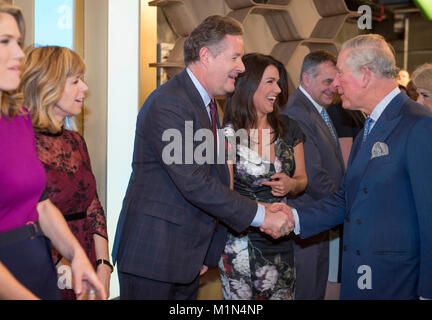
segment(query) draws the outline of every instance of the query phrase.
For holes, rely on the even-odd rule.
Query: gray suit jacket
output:
[[[226,237],[226,229],[221,223],[215,232],[216,218],[238,232],[244,231],[251,223],[255,216],[257,209],[257,203],[229,190],[229,173],[226,164],[197,164],[193,158],[193,164],[166,164],[162,157],[164,150],[173,141],[163,141],[162,135],[169,129],[181,133],[182,163],[185,163],[185,156],[204,142],[193,141],[193,150],[186,149],[185,139],[194,139],[185,128],[185,121],[193,121],[193,135],[198,130],[203,128],[211,130],[210,121],[201,97],[185,70],[152,93],[143,106],[138,116],[133,159],[133,169],[117,228],[113,252],[113,261],[118,260],[119,271],[159,281],[182,283],[189,283],[197,277],[203,264],[215,266],[225,245]]]
[[[283,112],[285,114],[296,120],[306,137],[304,145],[304,152],[306,169],[308,180],[308,185],[303,195],[288,201],[288,204],[296,208],[303,206],[332,194],[338,190],[344,173],[344,164],[341,152],[325,122],[314,106],[306,96],[298,88],[290,97],[287,106]]]

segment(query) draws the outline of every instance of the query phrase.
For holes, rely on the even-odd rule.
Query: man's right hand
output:
[[[260,231],[267,233],[275,239],[279,238],[279,237],[288,235],[294,229],[295,225],[294,218],[291,212],[290,207],[283,203],[275,203],[270,206],[266,207],[265,219],[264,220],[260,227]]]

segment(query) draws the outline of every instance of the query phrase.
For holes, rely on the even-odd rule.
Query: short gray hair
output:
[[[428,90],[432,92],[432,64],[430,63],[425,63],[417,68],[414,72],[412,76],[412,80],[414,84],[417,88],[422,88]]]
[[[349,53],[346,60],[347,65],[354,71],[358,72],[362,66],[366,66],[375,74],[382,78],[397,78],[399,70],[396,65],[394,48],[380,35],[376,34],[366,34],[357,36],[345,42],[342,46],[341,50],[350,49]]]

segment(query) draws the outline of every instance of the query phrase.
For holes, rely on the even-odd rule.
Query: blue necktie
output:
[[[335,130],[333,126],[325,109],[323,108],[322,107],[321,115],[326,124],[330,131],[336,143],[336,145],[339,145],[337,136]]]
[[[376,121],[369,117],[368,116],[365,122],[363,138],[362,143],[363,145],[367,138],[367,137],[370,132],[372,128],[372,126],[374,123]]]

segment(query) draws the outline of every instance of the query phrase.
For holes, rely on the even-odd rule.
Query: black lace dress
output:
[[[294,254],[291,240],[286,237],[276,240],[262,233],[256,228],[250,227],[247,231],[241,234],[237,234],[232,231],[228,235],[227,243],[219,263],[224,297],[228,300],[262,300],[266,299],[283,300],[294,300],[295,286]],[[234,166],[234,190],[253,200],[266,203],[285,202],[285,198],[272,196],[270,187],[261,185],[264,180],[268,180],[273,174],[282,172],[291,177],[295,173],[294,147],[298,144],[304,142],[304,135],[294,120],[284,116],[284,123],[287,128],[286,134],[274,142],[275,162],[271,163],[247,147],[242,146],[236,150],[236,162]],[[225,128],[225,134],[229,136],[235,133],[229,123]]]

